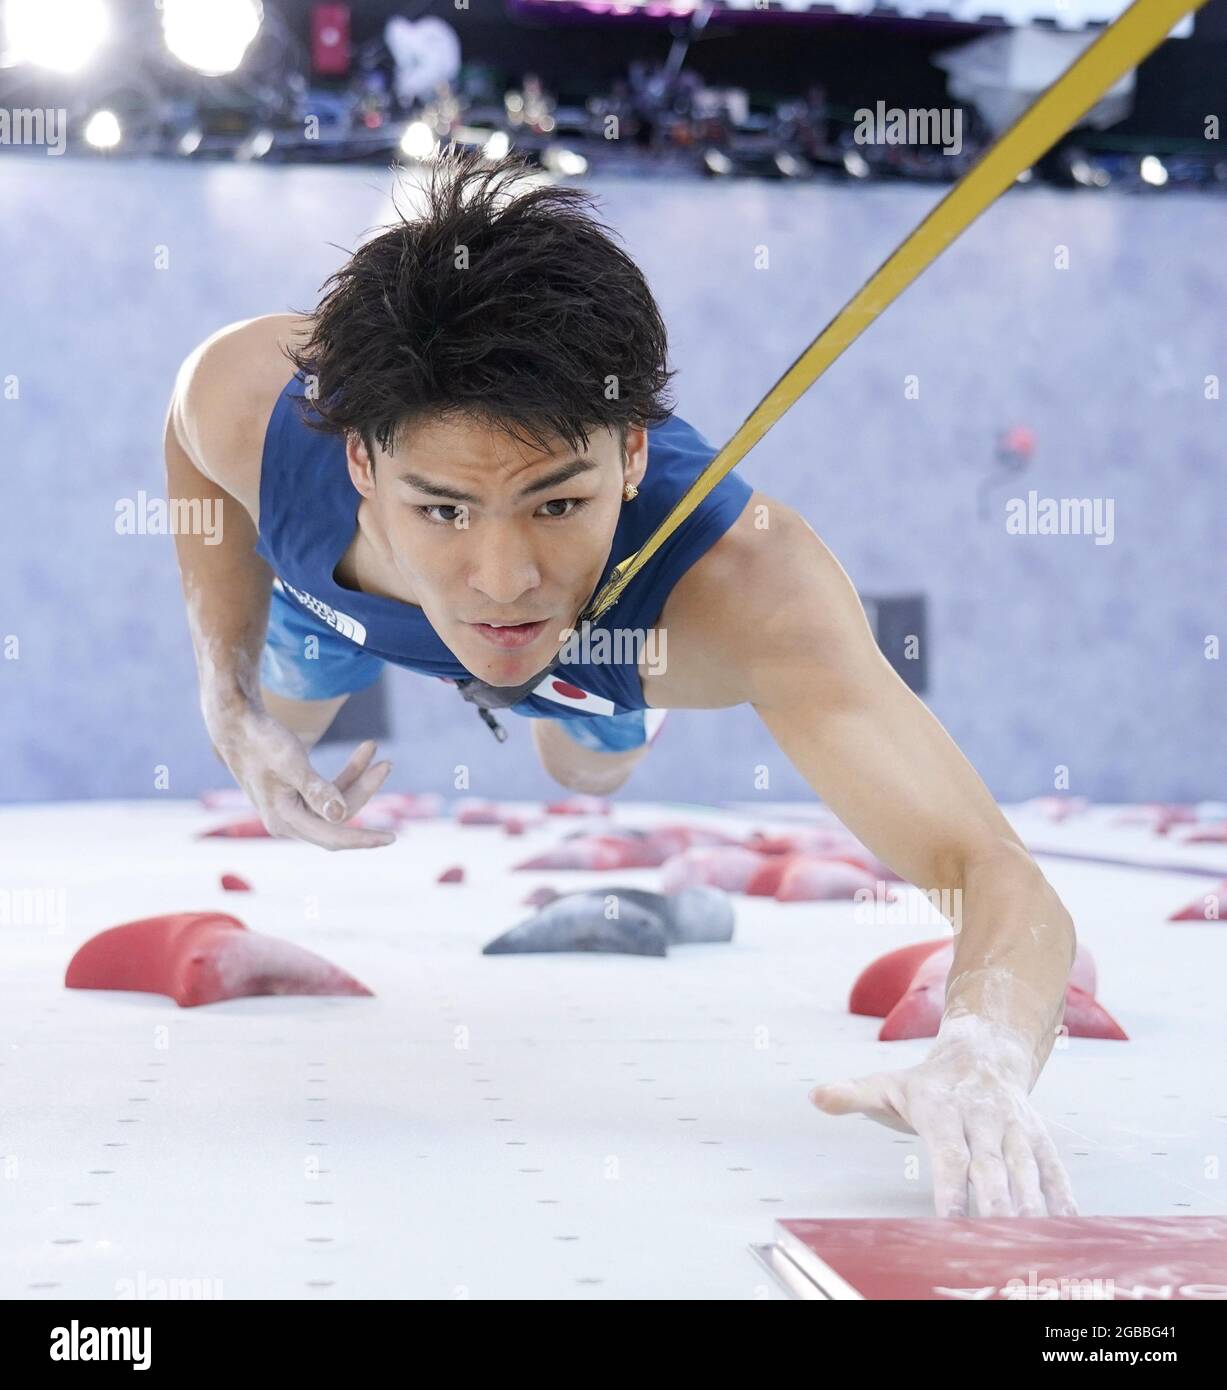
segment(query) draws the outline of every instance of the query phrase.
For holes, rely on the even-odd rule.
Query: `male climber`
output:
[[[859,1113],[924,1139],[931,1156],[939,1215],[1069,1214],[1075,1210],[1068,1179],[1029,1094],[1054,1044],[1076,943],[1071,918],[967,761],[880,653],[848,576],[801,516],[730,473],[672,535],[596,625],[577,621],[611,568],[641,545],[716,451],[669,407],[666,329],[643,275],[591,214],[587,194],[530,180],[519,161],[450,156],[434,164],[424,213],[375,235],[331,278],[315,313],[261,317],[219,330],[188,357],[178,376],[165,431],[169,497],[222,507],[222,540],[179,532],[176,539],[207,732],[272,833],[339,850],[387,845],[393,836],[348,825],[390,771],[368,740],[331,783],[314,771],[307,755],[348,695],[372,683],[386,661],[451,681],[499,733],[491,706],[528,716],[542,763],[566,787],[605,793],[623,784],[667,709],[751,705],[812,789],[881,860],[920,889],[949,891],[962,908],[941,1028],[925,1061],[907,1068],[815,1088],[811,1100],[829,1114]],[[636,642],[576,642],[576,638],[633,633]],[[637,641],[652,629],[668,644]]]

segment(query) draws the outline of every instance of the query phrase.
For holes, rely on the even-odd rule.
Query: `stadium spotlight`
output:
[[[406,127],[400,142],[400,150],[407,157],[421,161],[429,160],[435,156],[439,148],[439,143],[431,127],[425,121],[413,121]]]
[[[9,62],[29,64],[64,73],[74,72],[86,66],[111,35],[111,14],[104,0],[9,0],[4,9],[4,30]]]
[[[221,76],[235,71],[259,31],[263,18],[262,0],[161,0],[163,35],[169,52],[181,62],[207,76]]]
[[[1160,187],[1168,183],[1169,173],[1159,156],[1147,155],[1141,159],[1139,171],[1141,178],[1146,184],[1156,187]]]
[[[114,112],[103,109],[95,112],[89,119],[84,129],[84,139],[93,148],[100,150],[112,150],[120,144],[122,137],[120,122]]]

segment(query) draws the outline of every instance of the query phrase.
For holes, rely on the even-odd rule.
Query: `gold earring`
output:
[[[632,501],[638,494],[638,487],[630,482],[624,485],[623,496],[624,501]]]

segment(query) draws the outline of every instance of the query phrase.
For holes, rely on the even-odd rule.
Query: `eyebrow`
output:
[[[580,457],[568,461],[528,485],[520,491],[517,498],[522,498],[555,488],[577,476],[596,470],[599,464],[589,457]],[[459,502],[479,504],[481,499],[475,495],[456,490],[429,480],[410,471],[398,474],[398,480],[425,494],[451,502]]]

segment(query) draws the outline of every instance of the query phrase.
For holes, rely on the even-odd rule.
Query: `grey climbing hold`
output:
[[[720,889],[707,886],[690,887],[670,895],[629,887],[616,886],[564,895],[545,905],[535,916],[517,925],[484,948],[484,954],[531,952],[594,951],[664,956],[668,943],[726,942],[733,937],[734,913],[730,897]],[[611,912],[611,899],[616,900],[616,910]]]
[[[559,898],[543,907],[535,916],[517,925],[484,947],[483,954],[583,951],[665,956],[667,949],[667,936],[660,915],[628,900],[620,903],[617,917],[606,916],[603,895],[577,894]]]

